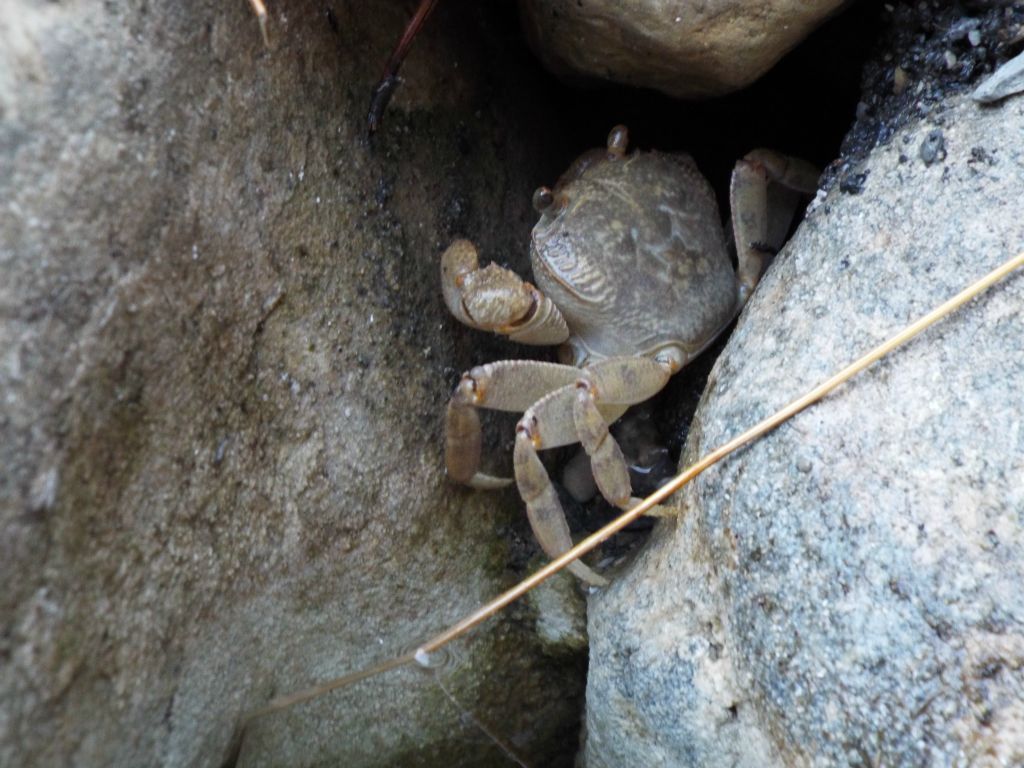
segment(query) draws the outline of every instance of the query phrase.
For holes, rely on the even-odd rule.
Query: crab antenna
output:
[[[570,563],[587,553],[676,492],[703,472],[730,454],[765,434],[824,397],[842,384],[994,285],[1024,264],[1024,250],[867,353],[822,383],[746,431],[707,454],[635,506],[564,553],[518,584],[418,647],[414,652],[386,660],[374,666],[274,700],[245,718],[243,726],[255,718],[316,697],[323,694],[413,662],[425,667],[430,667],[430,654],[463,635],[563,569]]]
[[[395,90],[400,82],[398,72],[423,24],[435,8],[437,0],[421,0],[418,6],[386,63],[382,76],[372,91],[368,119],[368,129],[371,134],[377,130],[380,124],[385,110]]]

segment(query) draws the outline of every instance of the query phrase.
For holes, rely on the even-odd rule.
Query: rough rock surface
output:
[[[772,434],[706,473],[682,497],[683,516],[659,527],[648,547],[609,590],[590,599],[591,664],[588,680],[585,761],[590,766],[935,765],[1018,765],[1024,763],[1024,580],[1024,274],[1017,274]],[[706,452],[786,403],[1024,246],[1024,98],[1010,98],[995,108],[982,108],[961,95],[869,154],[863,184],[855,194],[834,188],[804,223],[758,290],[712,374],[689,439],[684,462]],[[928,161],[920,150],[934,145],[937,131],[944,149]]]
[[[745,0],[711,0],[699,3],[683,3],[660,0],[601,0],[584,3],[574,0],[521,0],[524,26],[535,51],[551,70],[564,76],[581,76],[652,88],[679,98],[703,98],[730,93],[746,86],[761,76],[826,18],[843,5],[844,0],[790,0],[768,3]]]
[[[509,517],[522,514],[514,494],[476,495],[449,487],[441,471],[440,413],[459,369],[510,353],[448,320],[438,289],[437,255],[452,235],[472,234],[488,255],[526,255],[532,186],[559,171],[563,160],[544,161],[537,93],[521,73],[502,31],[442,10],[414,51],[381,133],[369,144],[362,130],[370,86],[407,17],[403,3],[270,2],[272,47],[265,51],[248,2],[39,3],[12,0],[0,16],[0,584],[0,765],[221,765],[237,746],[239,765],[480,765],[505,759],[437,685],[409,670],[254,723],[240,745],[231,738],[242,714],[271,697],[404,651],[507,585]],[[446,686],[467,710],[539,765],[571,761],[580,704],[579,660],[557,638],[580,645],[571,620],[556,605],[553,628],[539,641],[530,607],[491,624],[442,671]],[[519,98],[495,103],[493,87]]]

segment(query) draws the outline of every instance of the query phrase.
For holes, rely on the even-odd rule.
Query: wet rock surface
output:
[[[593,78],[656,89],[677,98],[705,98],[730,93],[748,85],[769,70],[783,56],[843,4],[842,0],[819,0],[815,2],[777,2],[768,4],[741,0],[714,0],[702,3],[683,3],[648,0],[581,2],[574,0],[521,0],[525,29],[535,51],[551,70],[571,78]]]
[[[524,265],[533,185],[558,173],[565,159],[548,160],[533,103],[541,103],[524,50],[506,45],[513,16],[499,30],[483,15],[441,12],[406,64],[405,79],[372,145],[362,131],[370,86],[407,17],[401,2],[355,8],[339,3],[271,3],[271,50],[265,50],[247,2],[7,5],[0,33],[0,458],[0,618],[0,765],[479,765],[507,759],[472,721],[484,722],[536,764],[566,764],[575,748],[581,688],[579,631],[557,594],[491,624],[437,673],[458,704],[428,677],[408,670],[253,723],[240,743],[232,737],[243,713],[281,694],[407,650],[515,579],[508,566],[521,506],[512,494],[476,495],[447,485],[441,467],[440,413],[459,370],[511,351],[461,329],[446,315],[438,287],[437,256],[453,235],[472,234],[487,255]],[[534,629],[544,610],[552,611],[543,640]]]
[[[1009,765],[1024,762],[1024,595],[1018,586],[1024,581],[1024,438],[1019,397],[1024,385],[1024,279],[1016,275],[786,425],[702,476],[682,497],[682,517],[657,528],[648,548],[607,590],[590,599],[591,658],[587,698],[586,765]],[[706,453],[784,404],[1019,250],[1024,242],[1024,155],[1018,138],[1024,130],[1024,100],[1011,98],[995,109],[980,107],[965,95],[952,97],[868,155],[858,195],[835,188],[818,205],[764,279],[713,370],[682,463]],[[944,152],[927,163],[915,151],[941,125]]]

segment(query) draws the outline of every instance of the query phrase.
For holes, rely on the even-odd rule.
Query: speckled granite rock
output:
[[[405,3],[270,2],[272,50],[265,50],[247,2],[44,3],[11,0],[0,13],[0,623],[0,766],[217,766],[230,757],[239,716],[273,696],[401,652],[509,583],[507,540],[499,529],[521,513],[513,495],[478,496],[447,485],[441,470],[440,413],[459,369],[499,356],[485,339],[463,344],[463,330],[447,317],[438,288],[437,255],[454,234],[471,233],[490,253],[526,254],[532,186],[562,163],[541,165],[543,123],[529,78],[501,79],[520,62],[481,21],[442,10],[403,73],[406,79],[372,145],[362,135],[370,85],[405,20]],[[429,678],[406,671],[255,723],[240,746],[239,765],[479,765],[505,758]],[[445,683],[462,704],[539,765],[572,761],[582,690],[579,655],[551,656],[560,634],[536,639],[536,614],[522,608],[462,647]],[[494,86],[521,98],[515,111],[489,98]]]
[[[587,766],[1024,765],[1024,326],[1024,273],[1016,275],[774,433],[706,473],[682,497],[683,517],[658,529],[649,547],[610,587],[590,600],[591,669],[587,686]],[[1024,98],[1010,98],[997,108],[981,108],[962,95],[871,153],[864,166],[864,183],[855,195],[834,188],[809,217],[760,286],[711,376],[688,443],[687,460],[703,454],[762,418],[1024,247]],[[938,129],[946,153],[926,164],[917,150]]]
[[[538,56],[556,73],[604,79],[626,84],[653,88],[679,98],[704,98],[733,92],[755,81],[833,12],[843,5],[844,0],[786,1],[769,3],[746,0],[711,0],[699,3],[667,2],[663,0],[588,0],[587,4],[573,0],[520,0],[525,29]]]

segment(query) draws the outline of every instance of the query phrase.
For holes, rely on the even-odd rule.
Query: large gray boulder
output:
[[[591,598],[585,759],[587,766],[1024,765],[1024,274],[1017,274],[782,427],[701,476],[681,497],[681,517],[659,527],[648,547],[608,590]],[[856,194],[835,188],[816,206],[757,291],[715,367],[689,437],[683,464],[704,454],[802,393],[1024,246],[1024,99],[1014,97],[991,109],[958,96],[869,155]]]
[[[574,79],[584,77],[652,88],[678,98],[704,98],[731,93],[754,82],[842,5],[846,0],[709,0],[695,4],[663,0],[520,0],[525,30],[536,53],[552,71]]]
[[[405,651],[510,583],[508,521],[522,512],[513,494],[478,495],[452,488],[443,478],[440,415],[459,369],[505,354],[448,320],[438,289],[437,254],[455,234],[472,234],[490,256],[526,255],[532,186],[561,169],[540,154],[542,124],[552,111],[535,96],[491,105],[493,86],[524,97],[532,84],[521,75],[503,80],[520,63],[494,31],[443,12],[405,68],[406,81],[373,145],[362,129],[371,85],[405,21],[406,3],[272,2],[268,52],[247,2],[40,3],[12,0],[0,12],[0,657],[0,765],[219,765],[236,753],[239,765],[478,765],[505,759],[474,718],[537,764],[566,763],[575,748],[581,690],[579,631],[571,631],[571,589],[488,625],[439,672],[451,698],[430,677],[407,670],[253,723],[240,744],[232,738],[243,713],[277,695]]]

